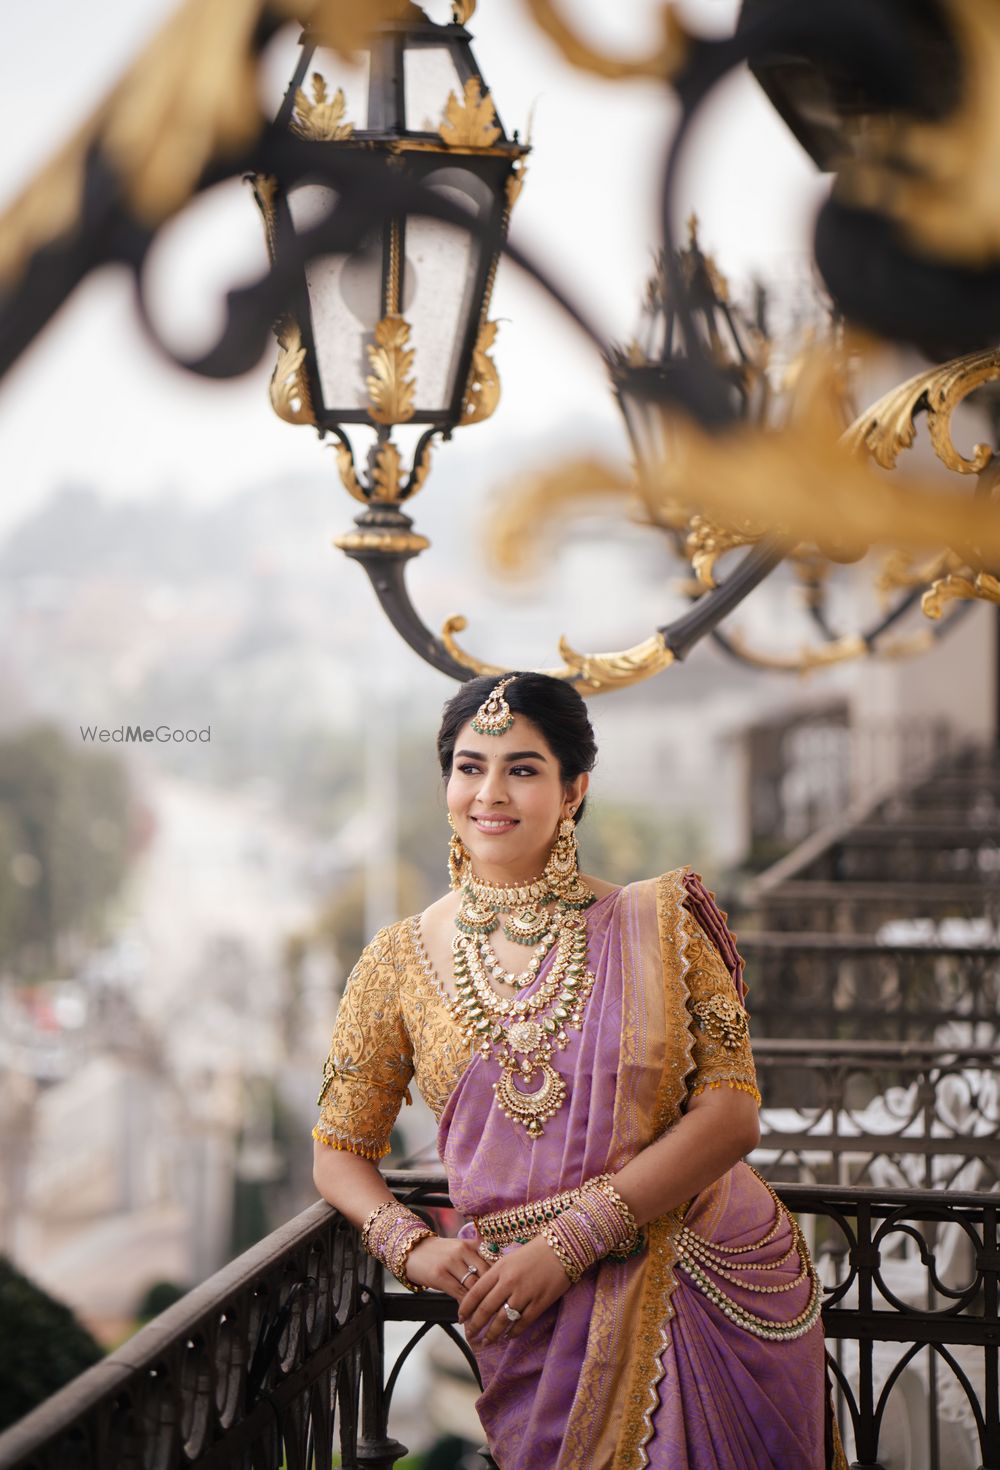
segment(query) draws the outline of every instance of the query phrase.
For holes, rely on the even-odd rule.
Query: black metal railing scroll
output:
[[[318,1203],[216,1275],[0,1438],[0,1470],[313,1470],[338,1463],[353,1470],[390,1470],[407,1452],[390,1430],[395,1387],[426,1334],[443,1330],[467,1362],[471,1392],[476,1365],[455,1325],[455,1304],[446,1296],[388,1290],[371,1260],[360,1252],[356,1231],[335,1211]],[[999,1195],[781,1185],[778,1191],[807,1232],[825,1288],[824,1319],[839,1416],[852,1464],[861,1470],[918,1465],[930,1470],[1000,1470]],[[444,1176],[428,1172],[386,1171],[393,1190],[419,1210],[449,1207]],[[390,1363],[385,1356],[384,1331],[387,1323],[409,1323],[413,1330]]]

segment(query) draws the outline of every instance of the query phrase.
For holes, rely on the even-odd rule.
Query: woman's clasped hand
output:
[[[519,1336],[569,1289],[571,1283],[562,1265],[546,1241],[539,1236],[486,1266],[485,1273],[473,1282],[460,1300],[459,1319],[470,1339],[490,1343]],[[508,1316],[504,1306],[508,1306],[519,1315],[515,1319]]]

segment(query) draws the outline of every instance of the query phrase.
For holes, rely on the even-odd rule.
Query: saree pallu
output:
[[[791,1289],[754,1293],[727,1279],[720,1283],[732,1300],[779,1326],[804,1312],[812,1286],[803,1270],[786,1215],[775,1232],[775,1205],[765,1185],[741,1162],[683,1207],[648,1224],[646,1252],[623,1263],[600,1262],[515,1340],[473,1344],[484,1386],[477,1408],[499,1470],[822,1470],[826,1465],[824,1343],[819,1322],[794,1341],[764,1341],[737,1325],[695,1285],[677,1256],[681,1222],[710,1242],[745,1249],[733,1259],[766,1267],[765,1273],[731,1271],[738,1279]],[[755,1087],[748,1041],[737,1045],[721,1024],[736,993],[742,1002],[741,964],[720,916],[692,874],[679,871],[611,893],[588,910],[589,964],[596,978],[581,1028],[554,1060],[568,1084],[568,1099],[534,1142],[494,1107],[495,1065],[477,1054],[468,1065],[441,1115],[438,1144],[455,1207],[467,1217],[480,1216],[578,1186],[593,1175],[615,1172],[677,1122],[687,1099],[707,1086]],[[476,1239],[471,1217],[461,1234]]]

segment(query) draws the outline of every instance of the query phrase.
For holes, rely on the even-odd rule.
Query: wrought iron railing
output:
[[[764,1103],[761,1113],[762,1138],[754,1160],[771,1179],[854,1186],[988,1190],[1000,1187],[1000,1083],[994,1070],[996,1052],[990,1047],[941,1047],[902,1043],[773,1040],[756,1040],[754,1054]]]
[[[905,922],[915,931],[933,938],[948,919],[958,919],[982,929],[985,937],[995,943],[1000,930],[1000,876],[994,882],[930,882],[908,883],[873,880],[861,882],[830,879],[789,880],[756,897],[755,922],[762,930],[832,933],[854,936],[875,936],[888,923],[896,926],[897,935]]]
[[[750,1006],[755,1043],[763,1038],[902,1041],[990,1046],[1000,1041],[1000,946],[893,944],[829,934],[763,933],[742,932],[739,946],[746,959]]]
[[[445,1296],[388,1291],[371,1261],[360,1253],[355,1232],[337,1212],[319,1202],[211,1278],[0,1438],[0,1470],[308,1470],[331,1464],[389,1470],[406,1452],[389,1431],[394,1385],[419,1341],[434,1329],[446,1332],[475,1371],[468,1350],[456,1330],[454,1303]],[[1000,1401],[998,1387],[1000,1247],[999,1196],[780,1185],[779,1191],[811,1237],[826,1290],[824,1318],[841,1419],[853,1464],[863,1468],[895,1463],[907,1434],[927,1445],[927,1470],[1000,1470]],[[448,1206],[444,1178],[437,1174],[387,1172],[391,1186],[422,1208]],[[383,1328],[391,1321],[413,1324],[409,1339],[386,1376]]]
[[[1000,881],[1000,826],[996,823],[963,821],[946,824],[901,819],[888,823],[874,821],[856,824],[846,835],[831,843],[799,872],[801,878],[855,882],[867,880],[908,884],[933,883],[962,884],[987,884]]]

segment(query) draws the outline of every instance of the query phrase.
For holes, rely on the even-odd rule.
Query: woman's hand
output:
[[[516,1338],[569,1289],[571,1283],[561,1263],[543,1237],[537,1236],[515,1251],[500,1257],[478,1281],[470,1284],[459,1305],[459,1321],[464,1324],[467,1337],[474,1338],[482,1334],[482,1342],[494,1342],[503,1337]],[[511,1324],[503,1309],[505,1302],[521,1313],[520,1319]]]
[[[447,1293],[461,1303],[471,1288],[495,1268],[479,1256],[473,1244],[462,1239],[433,1236],[418,1242],[409,1253],[406,1264],[406,1276],[411,1283]]]

